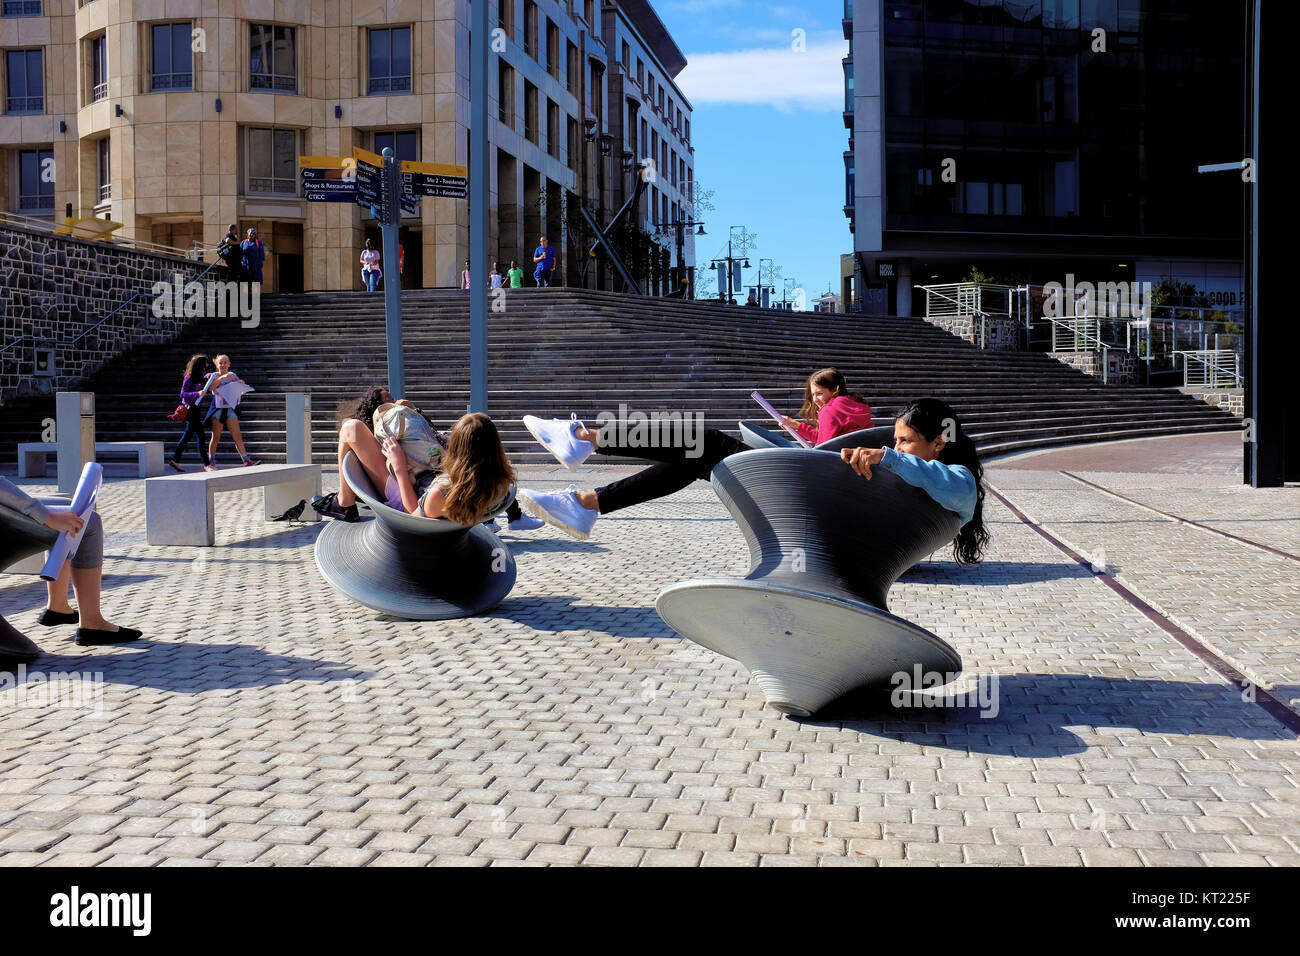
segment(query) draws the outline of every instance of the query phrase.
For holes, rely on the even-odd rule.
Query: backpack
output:
[[[447,435],[439,432],[413,407],[389,403],[380,406],[373,414],[373,434],[382,443],[384,438],[391,437],[399,442],[406,456],[408,469],[414,478],[441,471],[441,459],[448,445]]]

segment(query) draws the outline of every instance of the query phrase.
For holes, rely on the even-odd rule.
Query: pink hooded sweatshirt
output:
[[[854,431],[873,427],[873,423],[870,406],[843,395],[833,398],[823,406],[818,415],[818,427],[800,421],[797,430],[800,436],[816,445]]]

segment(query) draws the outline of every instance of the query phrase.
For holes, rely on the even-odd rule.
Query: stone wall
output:
[[[136,344],[170,341],[194,318],[153,316],[153,284],[161,280],[171,285],[177,273],[184,284],[208,269],[208,263],[141,252],[101,242],[90,242],[0,224],[0,349],[19,339],[25,340],[0,354],[0,405],[20,396],[67,390],[100,369],[106,361]],[[93,332],[74,343],[76,338],[138,291],[141,295]],[[53,367],[38,374],[37,351],[54,350]],[[224,269],[218,268],[209,278],[224,278]]]
[[[1003,351],[1019,349],[1019,332],[1017,320],[1009,316],[992,316],[987,319],[987,350]],[[925,320],[978,347],[981,343],[981,322],[978,316],[947,317],[926,317]]]
[[[1244,390],[1240,388],[1185,387],[1180,390],[1209,404],[1219,407],[1237,417],[1244,417]]]
[[[1133,385],[1137,383],[1137,359],[1132,354],[1112,349],[1109,353],[1109,367],[1107,377],[1107,385]],[[1051,357],[1098,379],[1102,380],[1102,353],[1098,351],[1057,351],[1048,353]]]

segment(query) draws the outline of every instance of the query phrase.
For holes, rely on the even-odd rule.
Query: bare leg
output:
[[[47,582],[47,608],[57,613],[71,613],[73,609],[68,599],[71,570],[70,560],[65,563],[59,576],[55,581]]]
[[[223,427],[222,423],[219,418],[212,419],[212,432],[209,444],[209,457],[211,462],[215,465],[215,458]]]
[[[239,422],[237,418],[232,418],[228,424],[229,430],[237,450],[242,459],[247,457],[247,453],[242,438]]]
[[[340,488],[337,500],[339,505],[346,508],[356,503],[356,497],[354,491],[343,478],[342,470],[345,457],[349,451],[355,453],[376,491],[382,496],[388,475],[386,459],[378,441],[368,427],[357,419],[350,419],[341,426],[338,448],[338,462],[340,473]]]
[[[109,622],[101,615],[100,600],[102,567],[71,570],[72,586],[77,600],[81,627],[95,630],[114,631],[119,630],[118,626]]]

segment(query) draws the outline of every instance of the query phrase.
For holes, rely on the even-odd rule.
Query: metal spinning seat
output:
[[[820,450],[839,451],[844,448],[867,447],[893,447],[894,429],[891,425],[859,430],[829,440],[815,447]],[[786,431],[770,428],[761,422],[743,420],[738,422],[741,440],[753,449],[772,448],[802,448]]]
[[[0,504],[0,571],[27,558],[49,549],[56,541],[59,533],[12,509]],[[29,663],[37,659],[41,652],[36,644],[0,617],[0,663]],[[67,504],[67,499],[56,499],[63,504]],[[43,504],[52,499],[40,499]]]
[[[937,636],[887,611],[886,595],[896,578],[926,556],[954,539],[961,525],[960,516],[939,506],[927,493],[879,467],[868,481],[854,472],[828,446],[849,441],[843,448],[869,444],[859,431],[816,449],[760,449],[729,456],[713,470],[711,481],[718,496],[739,524],[751,554],[751,570],[744,579],[711,579],[682,582],[662,590],[656,604],[661,618],[685,637],[747,665],[772,707],[792,716],[807,716],[844,693],[859,687],[888,684],[891,675],[920,665],[924,671],[956,675],[962,670],[959,654]]]
[[[359,460],[350,452],[343,462],[343,477],[374,516],[355,523],[331,520],[316,540],[315,562],[327,582],[360,604],[404,619],[437,620],[470,616],[496,605],[511,591],[517,576],[516,564],[507,546],[484,526],[466,527],[444,519],[430,519],[390,508],[375,492]]]

